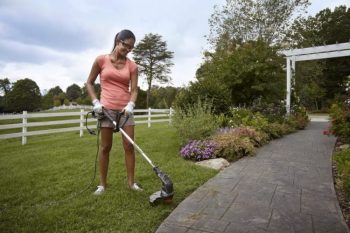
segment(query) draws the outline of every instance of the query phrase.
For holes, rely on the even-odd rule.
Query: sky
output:
[[[208,21],[214,10],[214,5],[222,6],[226,0],[186,0],[182,1],[166,0],[130,0],[126,1],[108,0],[101,1],[91,0],[0,0],[0,79],[9,78],[10,82],[14,82],[20,79],[29,78],[36,82],[42,93],[58,85],[64,92],[71,84],[76,84],[82,87],[86,81],[95,58],[101,54],[106,54],[111,51],[115,34],[124,29],[130,29],[136,35],[136,43],[149,33],[159,34],[167,44],[168,50],[174,52],[173,65],[171,70],[172,86],[181,87],[188,85],[190,81],[194,81],[195,73],[202,62],[203,51],[209,47],[205,36],[210,34]],[[311,0],[311,5],[308,9],[308,15],[313,15],[327,7],[333,10],[335,6],[344,5],[350,8],[350,0]],[[142,89],[147,88],[144,79],[140,76],[139,83]]]

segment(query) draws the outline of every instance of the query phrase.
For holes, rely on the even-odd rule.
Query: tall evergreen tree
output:
[[[171,60],[173,57],[173,53],[167,49],[167,42],[163,41],[161,35],[149,33],[137,44],[133,51],[133,57],[135,61],[139,66],[139,70],[140,74],[144,76],[146,80],[148,86],[147,93],[147,108],[150,104],[150,95],[152,84],[155,82],[164,83],[168,83],[171,81],[171,77],[167,74],[170,74],[170,68],[173,64]]]

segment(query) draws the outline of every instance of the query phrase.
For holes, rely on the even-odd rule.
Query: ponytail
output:
[[[114,40],[114,44],[112,50],[112,51],[114,50],[116,46],[119,41],[124,41],[124,40],[132,38],[132,39],[136,40],[136,38],[134,34],[129,30],[125,29],[121,31],[116,34]]]

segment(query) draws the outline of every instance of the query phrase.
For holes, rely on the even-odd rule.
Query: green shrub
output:
[[[349,197],[350,199],[350,150],[348,149],[349,150],[344,150],[339,152],[334,155],[334,159],[336,163],[337,173],[339,179],[337,181],[340,187],[344,192],[348,199]]]
[[[245,108],[230,108],[228,117],[229,119],[228,126],[233,128],[240,127],[243,123],[243,119],[248,119],[252,117],[253,113],[249,110]]]
[[[330,115],[332,119],[332,125],[330,129],[333,133],[335,136],[340,137],[341,140],[348,143],[350,142],[350,108],[347,106],[342,106],[335,104],[331,107]]]
[[[218,124],[216,118],[213,114],[213,108],[211,103],[207,101],[203,102],[199,100],[193,105],[189,105],[185,108],[176,108],[173,120],[173,124],[177,131],[180,137],[181,141],[181,145],[185,145],[187,143],[192,140],[201,140],[206,138],[213,134],[218,127]]]
[[[215,143],[215,157],[221,157],[226,159],[229,161],[233,161],[237,160],[242,157],[247,155],[251,156],[255,155],[256,151],[255,147],[251,141],[248,137],[243,137],[234,132],[230,132],[226,133],[221,133],[215,134],[212,138],[212,139]]]
[[[234,128],[227,127],[223,128],[219,128],[217,131],[217,134],[227,134],[236,135],[240,137],[245,137],[249,138],[251,142],[255,147],[259,147],[267,143],[269,139],[267,134],[263,132],[257,130],[251,127],[240,127]]]
[[[286,124],[282,124],[275,122],[273,123],[269,123],[267,128],[265,130],[270,139],[275,139],[279,138],[283,136],[289,132],[288,130],[289,128]]]
[[[262,114],[266,117],[269,122],[283,122],[286,113],[286,109],[284,101],[280,101],[272,103],[268,103],[260,99],[256,99],[258,100],[254,101],[253,105],[250,109],[254,112],[258,112]]]
[[[230,111],[231,116],[230,117],[229,126],[234,128],[237,127],[244,126],[248,126],[252,127],[257,130],[262,131],[267,127],[268,127],[268,122],[267,118],[262,115],[261,113],[257,112],[255,113],[248,109],[244,108],[231,108]]]
[[[230,118],[224,115],[225,114],[221,114],[217,116],[216,115],[216,120],[218,124],[219,127],[221,128],[225,127],[229,127],[230,123]]]
[[[248,137],[255,147],[259,147],[265,144],[269,141],[268,135],[265,132],[256,130],[256,129],[249,127],[240,127],[239,129],[239,133],[238,135],[242,137]]]
[[[306,114],[300,113],[295,113],[290,115],[285,119],[285,123],[289,125],[292,129],[296,130],[300,130],[305,128],[309,122],[308,116]]]

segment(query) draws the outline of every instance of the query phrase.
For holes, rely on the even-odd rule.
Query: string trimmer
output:
[[[104,116],[108,118],[114,125],[115,129],[114,128],[114,132],[119,132],[119,130],[122,134],[134,147],[151,166],[156,175],[161,179],[162,185],[161,190],[154,193],[149,197],[149,201],[151,205],[154,205],[160,202],[167,204],[171,203],[174,195],[173,184],[171,180],[168,175],[167,175],[156,166],[150,159],[141,149],[129,136],[122,128],[127,120],[128,120],[128,115],[123,123],[120,128],[119,125],[119,121],[124,112],[118,112],[117,115],[116,119],[113,119],[113,118],[107,111],[103,110],[103,112]]]

